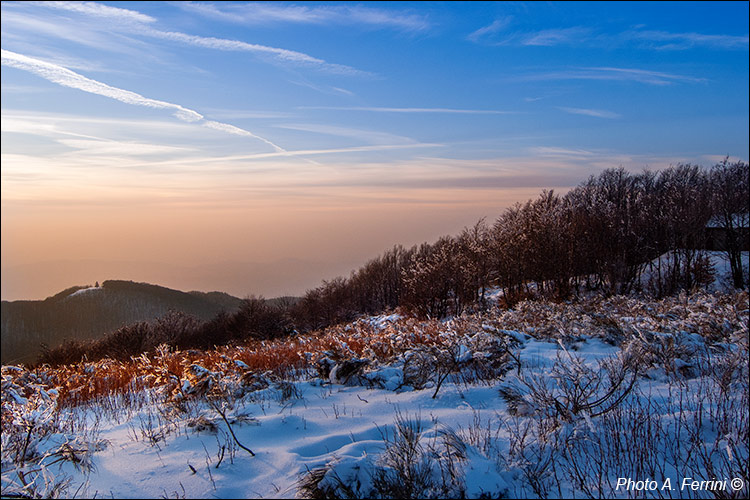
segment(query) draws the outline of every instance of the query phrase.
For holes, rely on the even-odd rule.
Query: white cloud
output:
[[[497,19],[487,26],[478,29],[467,36],[467,39],[473,42],[478,42],[486,37],[494,35],[506,27],[510,24],[511,18],[509,17],[505,17],[507,18]]]
[[[489,25],[474,31],[466,37],[469,41],[497,46],[508,45],[535,46],[553,46],[563,44],[583,43],[588,40],[592,32],[589,28],[580,27],[558,28],[530,31],[504,31],[510,24],[512,17],[506,17],[495,21]]]
[[[100,130],[115,131],[126,127],[129,133],[144,131],[150,136],[157,136],[161,132],[172,137],[180,137],[184,135],[190,130],[195,130],[192,125],[181,121],[172,121],[153,119],[146,120],[140,119],[125,119],[88,115],[73,115],[40,111],[24,110],[2,109],[2,129],[5,130],[8,123],[22,123],[29,127],[42,125],[53,128],[56,132],[67,133],[74,131],[78,136],[80,132],[96,132]],[[97,138],[99,137],[88,133],[86,137]]]
[[[383,112],[396,113],[437,113],[460,114],[509,114],[513,112],[494,110],[461,109],[445,108],[406,108],[384,107],[347,107],[325,106],[304,106],[299,109],[322,109],[352,111]]]
[[[198,36],[177,32],[169,32],[157,30],[145,30],[144,34],[167,40],[175,41],[198,47],[228,51],[241,51],[269,55],[280,61],[310,66],[336,74],[353,75],[370,75],[372,74],[344,65],[329,63],[323,60],[300,52],[239,41],[219,38]]]
[[[39,6],[75,12],[95,17],[114,19],[122,21],[142,23],[151,23],[157,21],[152,17],[133,10],[112,7],[94,2],[73,2],[51,1],[45,1],[43,2],[28,2],[29,4]]]
[[[530,151],[535,154],[541,156],[566,157],[593,157],[596,153],[587,150],[556,147],[539,146],[539,147],[530,148]]]
[[[355,93],[349,90],[338,87],[331,87],[332,90],[340,94],[343,94],[349,96],[353,96],[356,94]]]
[[[87,78],[64,67],[2,49],[2,64],[8,66],[23,70],[28,71],[57,84],[110,98],[128,104],[153,108],[172,110],[174,115],[181,120],[190,123],[202,121],[203,126],[237,135],[241,135],[257,139],[271,146],[278,151],[284,151],[284,149],[263,138],[243,129],[231,125],[204,119],[203,115],[195,111],[173,103],[148,98],[134,92],[110,86],[92,79]]]
[[[336,74],[369,76],[373,74],[344,65],[332,63],[300,52],[230,39],[192,35],[180,32],[159,30],[151,26],[156,19],[132,10],[111,7],[93,2],[36,2],[35,5],[77,13],[90,17],[96,17],[115,21],[114,25],[109,23],[104,30],[109,36],[113,30],[119,30],[124,33],[139,35],[182,43],[192,46],[217,50],[246,52],[269,56],[280,62],[313,67],[320,70]],[[75,40],[98,39],[92,33],[102,29],[98,24],[84,26],[76,33],[71,34],[67,26],[48,25],[45,29],[47,33]],[[41,21],[28,18],[22,15],[15,15],[17,24],[41,24]],[[95,43],[89,42],[88,45],[112,45],[109,40]]]
[[[570,27],[572,28],[551,29],[538,31],[524,36],[521,41],[521,45],[536,46],[552,46],[565,43],[579,43],[590,33],[590,29],[578,27]]]
[[[133,156],[156,155],[179,153],[184,153],[195,150],[190,148],[172,146],[138,142],[130,141],[121,141],[101,139],[94,140],[90,139],[58,139],[57,142],[61,144],[76,150],[76,155],[82,154],[92,155]]]
[[[174,110],[174,115],[187,122],[202,120],[203,116],[194,111],[173,103],[147,98],[137,93],[121,89],[90,79],[61,66],[6,50],[2,48],[2,64],[8,66],[31,72],[47,80],[60,85],[111,98],[128,104],[153,108]]]
[[[405,31],[422,31],[428,29],[431,25],[428,19],[423,15],[402,11],[386,10],[356,5],[331,5],[317,6],[275,3],[240,3],[224,2],[217,4],[201,2],[179,2],[178,7],[210,17],[236,23],[255,25],[273,23],[326,24],[364,25],[379,28],[387,28]]]
[[[595,117],[600,118],[616,119],[621,117],[621,115],[610,111],[602,110],[581,108],[567,107],[558,107],[558,109],[571,114],[575,114]]]
[[[579,26],[554,28],[538,30],[530,29],[520,29],[509,32],[503,30],[510,24],[510,17],[498,19],[468,35],[467,39],[474,42],[483,42],[495,45],[552,46],[564,44],[584,44],[595,46],[616,47],[626,45],[631,45],[643,49],[668,50],[684,50],[699,47],[717,50],[748,50],[749,35],[708,34],[691,32],[672,32],[655,29],[644,29],[646,25],[638,25],[632,29],[621,32],[604,32],[591,28]]]
[[[201,124],[205,127],[229,133],[235,135],[243,136],[253,138],[261,141],[271,146],[278,152],[286,152],[286,150],[270,141],[254,134],[248,131],[232,125],[214,121],[206,120]]]
[[[401,142],[407,144],[415,144],[413,139],[389,133],[357,129],[349,127],[345,127],[317,124],[283,124],[275,126],[283,129],[303,131],[335,136],[353,138],[376,144],[391,144],[395,142]]]
[[[215,108],[209,107],[203,109],[208,113],[217,118],[234,119],[288,119],[293,115],[289,112],[265,110],[239,109]]]
[[[635,80],[643,83],[666,84],[679,81],[683,82],[698,83],[705,82],[707,79],[654,71],[629,68],[601,67],[594,67],[590,68],[583,68],[584,71],[598,72],[600,77],[610,77],[613,79]]]
[[[69,54],[63,57],[50,53],[59,51],[58,43],[51,46],[41,42],[47,37],[60,39],[100,50],[106,50],[120,54],[127,54],[133,56],[143,56],[133,39],[127,44],[123,44],[120,36],[113,36],[119,28],[111,23],[103,23],[98,19],[69,19],[53,16],[42,17],[39,12],[30,13],[14,11],[6,8],[6,3],[2,3],[2,25],[3,47],[7,40],[12,40],[15,50],[32,51],[38,56],[42,56],[70,68],[92,70],[99,70],[103,68],[95,68],[93,61],[81,61]]]
[[[47,116],[43,119],[39,116],[8,114],[3,110],[0,129],[3,132],[18,133],[44,137],[58,138],[62,135],[94,140],[100,140],[100,138],[95,136],[70,131],[62,129],[54,122],[54,118]]]
[[[707,79],[655,71],[630,68],[600,67],[585,67],[583,68],[576,68],[517,76],[509,79],[515,81],[594,80],[617,81],[632,81],[640,83],[663,86],[679,82],[694,83],[704,83]]]
[[[736,36],[738,35],[717,35],[694,33],[674,33],[656,30],[635,30],[622,33],[621,37],[626,40],[647,43],[652,48],[666,50],[683,50],[695,47],[703,47],[713,49],[722,49],[726,50],[737,49],[743,49],[747,50],[749,41],[748,35]]]
[[[361,146],[338,148],[295,150],[273,152],[225,156],[220,156],[187,158],[183,160],[167,160],[162,162],[154,163],[154,166],[178,164],[182,165],[210,163],[211,164],[219,164],[228,162],[253,160],[295,156],[341,154],[362,152],[379,151],[404,150],[426,148],[437,148],[444,147],[444,144],[432,143],[411,143],[409,144],[384,144]]]
[[[317,85],[303,79],[301,80],[288,80],[289,83],[314,90],[314,91],[329,95],[339,95],[354,96],[355,93],[343,88],[325,85]]]

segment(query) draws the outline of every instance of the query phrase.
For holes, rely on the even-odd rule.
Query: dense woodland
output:
[[[690,164],[674,166],[657,172],[630,173],[623,168],[604,170],[563,195],[544,190],[536,199],[509,208],[491,224],[482,219],[456,236],[448,236],[407,249],[397,245],[345,277],[325,281],[318,287],[307,292],[301,300],[272,303],[256,297],[245,299],[236,313],[221,313],[206,323],[194,317],[174,312],[154,323],[143,322],[126,326],[92,343],[71,342],[42,354],[40,362],[56,364],[108,356],[123,359],[166,343],[178,348],[204,348],[251,339],[268,339],[310,331],[352,320],[361,315],[399,309],[420,317],[441,318],[487,307],[487,290],[501,288],[503,306],[511,306],[517,301],[534,296],[564,301],[593,291],[606,295],[644,293],[658,298],[705,285],[713,280],[714,272],[705,253],[709,225],[720,228],[724,236],[720,245],[730,261],[734,288],[747,288],[748,274],[741,264],[740,253],[748,248],[748,201],[750,197],[750,165],[726,160],[708,169]]]
[[[609,295],[640,291],[661,297],[710,282],[712,271],[702,250],[705,246],[709,221],[723,229],[726,235],[724,245],[732,267],[735,288],[747,287],[747,270],[741,269],[740,254],[748,245],[748,211],[750,167],[746,163],[725,161],[708,170],[699,166],[681,165],[657,172],[629,173],[622,168],[603,171],[562,196],[544,190],[537,199],[508,208],[491,226],[482,220],[458,235],[406,249],[398,245],[354,272],[349,278],[335,278],[308,292],[293,312],[297,325],[308,330],[351,319],[361,313],[375,313],[401,306],[423,316],[441,318],[485,305],[485,291],[490,287],[502,287],[507,305],[532,292],[561,300],[595,289]],[[648,269],[650,278],[643,284],[641,278]],[[653,263],[656,258],[671,251],[667,258]]]

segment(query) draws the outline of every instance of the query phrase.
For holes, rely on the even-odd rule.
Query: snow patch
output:
[[[87,295],[92,293],[96,293],[100,292],[104,290],[103,287],[99,286],[101,287],[90,287],[78,290],[69,295],[68,298],[79,296]]]

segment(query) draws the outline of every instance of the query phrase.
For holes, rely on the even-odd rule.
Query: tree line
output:
[[[624,294],[639,290],[660,297],[709,283],[713,273],[706,253],[707,225],[712,224],[724,230],[723,246],[731,266],[733,285],[737,288],[747,287],[748,274],[741,264],[740,253],[747,245],[750,169],[747,163],[723,161],[709,169],[687,163],[655,172],[630,173],[623,168],[607,169],[562,195],[545,190],[535,199],[507,208],[491,226],[483,219],[455,236],[445,236],[432,243],[406,249],[398,245],[366,264],[347,278],[339,277],[307,292],[293,313],[298,325],[308,330],[352,319],[363,312],[371,314],[401,306],[419,315],[439,318],[486,306],[486,291],[491,287],[499,287],[507,304],[534,293],[561,300],[586,291],[599,290],[606,294]]]
[[[733,286],[747,288],[748,276],[741,263],[741,252],[748,246],[748,207],[750,196],[750,165],[726,160],[708,169],[686,163],[655,172],[649,171],[633,174],[622,168],[605,170],[562,195],[545,190],[535,199],[509,207],[491,225],[484,218],[455,236],[444,236],[433,242],[406,248],[398,244],[345,277],[337,277],[307,291],[300,300],[273,304],[256,297],[245,299],[236,313],[222,313],[210,321],[202,322],[174,315],[161,322],[127,326],[99,341],[95,349],[71,343],[46,353],[39,360],[52,363],[56,357],[70,362],[86,353],[88,359],[114,353],[123,358],[166,343],[181,348],[207,348],[250,338],[267,339],[320,329],[337,323],[348,322],[363,314],[376,314],[398,308],[418,316],[440,318],[487,307],[489,289],[501,289],[501,301],[506,307],[533,295],[562,301],[594,290],[606,295],[645,292],[658,298],[711,283],[715,273],[705,251],[709,225],[722,229],[722,247],[730,262]]]

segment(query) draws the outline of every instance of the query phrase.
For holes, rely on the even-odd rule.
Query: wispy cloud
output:
[[[479,42],[495,35],[509,25],[511,21],[511,17],[504,17],[506,18],[497,19],[487,26],[478,29],[467,36],[468,41]]]
[[[460,114],[512,114],[508,111],[494,110],[468,109],[440,108],[407,108],[385,107],[347,107],[325,106],[302,106],[298,109],[323,109],[349,111],[383,112],[392,113],[437,113]]]
[[[660,85],[664,85],[677,82],[702,83],[708,81],[704,78],[698,78],[684,75],[680,75],[654,71],[630,68],[601,67],[583,68],[584,71],[589,71],[601,78],[631,80],[643,83],[650,83]]]
[[[311,82],[306,79],[302,78],[303,79],[295,79],[289,80],[288,79],[289,83],[314,90],[314,91],[329,95],[338,95],[353,96],[356,94],[354,92],[338,87],[326,85],[321,85],[315,84]]]
[[[540,146],[529,148],[530,152],[538,156],[551,157],[593,157],[596,153],[587,150],[556,147]]]
[[[646,29],[642,26],[620,32],[603,32],[594,28],[578,26],[552,28],[539,30],[521,26],[512,26],[513,17],[509,16],[497,20],[471,33],[466,37],[469,41],[491,45],[550,46],[577,44],[612,47],[631,46],[648,50],[685,50],[693,48],[705,48],[715,50],[748,50],[749,35],[708,34],[692,32],[673,32],[655,29]]]
[[[106,97],[128,104],[132,105],[173,111],[174,116],[185,122],[200,122],[204,126],[234,134],[255,138],[271,146],[277,151],[284,152],[284,149],[263,138],[232,125],[206,120],[200,113],[177,104],[148,98],[134,92],[110,86],[98,81],[90,79],[61,66],[2,49],[2,65],[12,67],[33,73],[49,81],[59,85]]]
[[[14,131],[36,133],[40,131],[47,130],[57,133],[68,134],[73,130],[76,136],[100,139],[99,130],[120,131],[124,126],[127,130],[126,135],[138,135],[137,132],[142,132],[151,137],[162,135],[166,135],[175,138],[183,136],[190,130],[196,130],[191,123],[158,119],[138,119],[96,116],[92,115],[75,115],[24,110],[2,109],[2,130],[6,130],[6,127],[12,127]]]
[[[704,78],[698,78],[690,76],[647,70],[631,68],[599,67],[585,67],[568,69],[557,71],[543,72],[517,76],[509,79],[516,81],[577,80],[632,81],[640,83],[662,86],[680,82],[689,83],[702,83],[708,81]]]
[[[509,17],[494,20],[490,25],[481,28],[469,34],[467,40],[481,44],[499,46],[507,45],[530,46],[552,46],[568,44],[579,44],[585,42],[591,35],[593,31],[589,28],[576,26],[564,28],[555,28],[540,30],[532,30],[526,31],[517,29],[509,30],[513,18]]]
[[[194,149],[190,148],[130,141],[120,141],[108,139],[70,139],[62,138],[57,140],[58,143],[77,150],[76,155],[82,154],[94,156],[108,155],[117,156],[144,156],[183,153],[194,151]]]
[[[569,107],[563,107],[559,106],[558,109],[567,113],[574,114],[582,115],[600,118],[615,119],[622,117],[620,114],[613,112],[604,110],[592,109]]]
[[[443,144],[433,143],[412,143],[408,144],[382,144],[366,146],[358,146],[346,148],[335,148],[312,150],[298,150],[281,153],[262,153],[254,155],[248,155],[248,158],[256,158],[293,155],[295,156],[318,155],[344,153],[374,151],[382,151],[406,149],[419,148],[430,148],[443,147]]]
[[[236,109],[217,108],[207,107],[209,108],[204,108],[206,112],[217,118],[232,119],[289,119],[293,114],[289,112],[272,110]]]
[[[3,110],[0,128],[3,132],[19,133],[52,138],[59,142],[61,137],[72,137],[96,141],[102,141],[107,140],[100,137],[89,134],[85,134],[78,132],[73,132],[60,127],[55,122],[59,117],[46,114],[42,115],[10,112]]]
[[[520,44],[528,46],[552,46],[561,44],[580,43],[591,31],[590,29],[581,27],[572,27],[568,28],[549,29],[527,34],[521,37]]]
[[[48,47],[40,41],[47,37],[62,40],[89,47],[132,56],[143,56],[143,52],[139,50],[138,44],[131,39],[128,44],[122,43],[121,37],[112,35],[122,26],[118,18],[117,26],[107,23],[106,28],[99,18],[95,20],[88,16],[83,19],[72,20],[49,16],[39,16],[40,12],[15,11],[12,3],[6,2],[2,4],[2,26],[3,46],[6,46],[6,41],[11,40],[16,50],[24,48],[59,64],[63,64],[67,67],[83,70],[102,70],[101,66],[90,60],[80,60],[70,54],[62,56],[56,46]],[[133,29],[133,23],[127,23],[129,29]]]
[[[153,108],[174,110],[174,115],[184,121],[191,122],[201,120],[204,116],[194,111],[173,103],[147,98],[139,94],[107,85],[103,83],[88,78],[61,66],[6,50],[2,48],[2,64],[8,66],[34,73],[49,81],[60,85],[111,98],[128,104]]]
[[[302,150],[294,150],[279,152],[260,153],[237,155],[204,157],[200,158],[196,157],[177,160],[168,160],[154,164],[157,165],[169,165],[174,164],[185,165],[193,163],[198,164],[203,164],[209,162],[212,164],[220,164],[228,162],[287,157],[294,156],[302,157],[310,155],[321,155],[355,153],[361,152],[384,151],[402,150],[426,148],[441,148],[445,145],[438,143],[410,143],[408,144],[382,144],[337,148],[308,149]]]
[[[293,124],[286,124],[276,125],[278,128],[308,132],[356,139],[376,144],[391,144],[396,143],[413,144],[417,143],[413,139],[385,132],[358,129],[350,127],[344,127],[320,124],[291,123]]]
[[[51,1],[34,1],[26,3],[33,5],[65,10],[84,14],[89,16],[113,19],[117,19],[123,21],[141,23],[152,23],[157,20],[152,17],[136,11],[109,6],[94,2],[73,2]]]
[[[748,50],[749,35],[723,35],[704,34],[691,32],[685,33],[675,33],[657,30],[634,30],[625,32],[619,36],[624,40],[638,42],[649,48],[664,50],[684,50],[697,47],[722,50],[742,49]]]
[[[349,90],[339,87],[331,87],[331,91],[332,90],[337,93],[349,96],[353,96],[356,94],[355,93]]]
[[[179,2],[178,7],[209,17],[235,23],[254,25],[273,23],[360,25],[371,27],[395,29],[405,31],[423,31],[432,26],[426,16],[406,11],[385,10],[357,5],[336,5],[316,6],[275,3],[231,3],[223,2],[219,4],[200,2]]]
[[[152,37],[179,42],[198,47],[227,51],[241,51],[270,56],[279,61],[312,67],[332,73],[348,75],[371,76],[371,73],[359,70],[349,66],[331,63],[300,52],[257,44],[246,43],[242,41],[210,37],[205,37],[176,32],[170,32],[152,29],[147,29],[142,32]]]
[[[269,145],[279,152],[286,152],[286,150],[270,141],[248,131],[240,128],[233,125],[209,120],[204,120],[201,125],[211,129],[222,131],[230,134],[252,138],[259,140]]]
[[[108,25],[106,30],[118,29],[126,33],[151,37],[185,44],[196,47],[226,51],[241,51],[269,57],[273,60],[283,63],[310,67],[319,70],[336,74],[371,76],[372,74],[346,65],[331,63],[304,53],[296,51],[236,40],[212,37],[207,37],[172,31],[165,31],[153,27],[155,19],[133,10],[111,7],[94,2],[36,2],[39,6],[76,13],[90,17],[105,19],[114,22],[116,26]],[[46,30],[52,34],[51,29]]]
[[[48,89],[40,87],[25,85],[4,84],[2,87],[2,92],[5,93],[24,94],[39,93],[43,93],[48,91]]]

